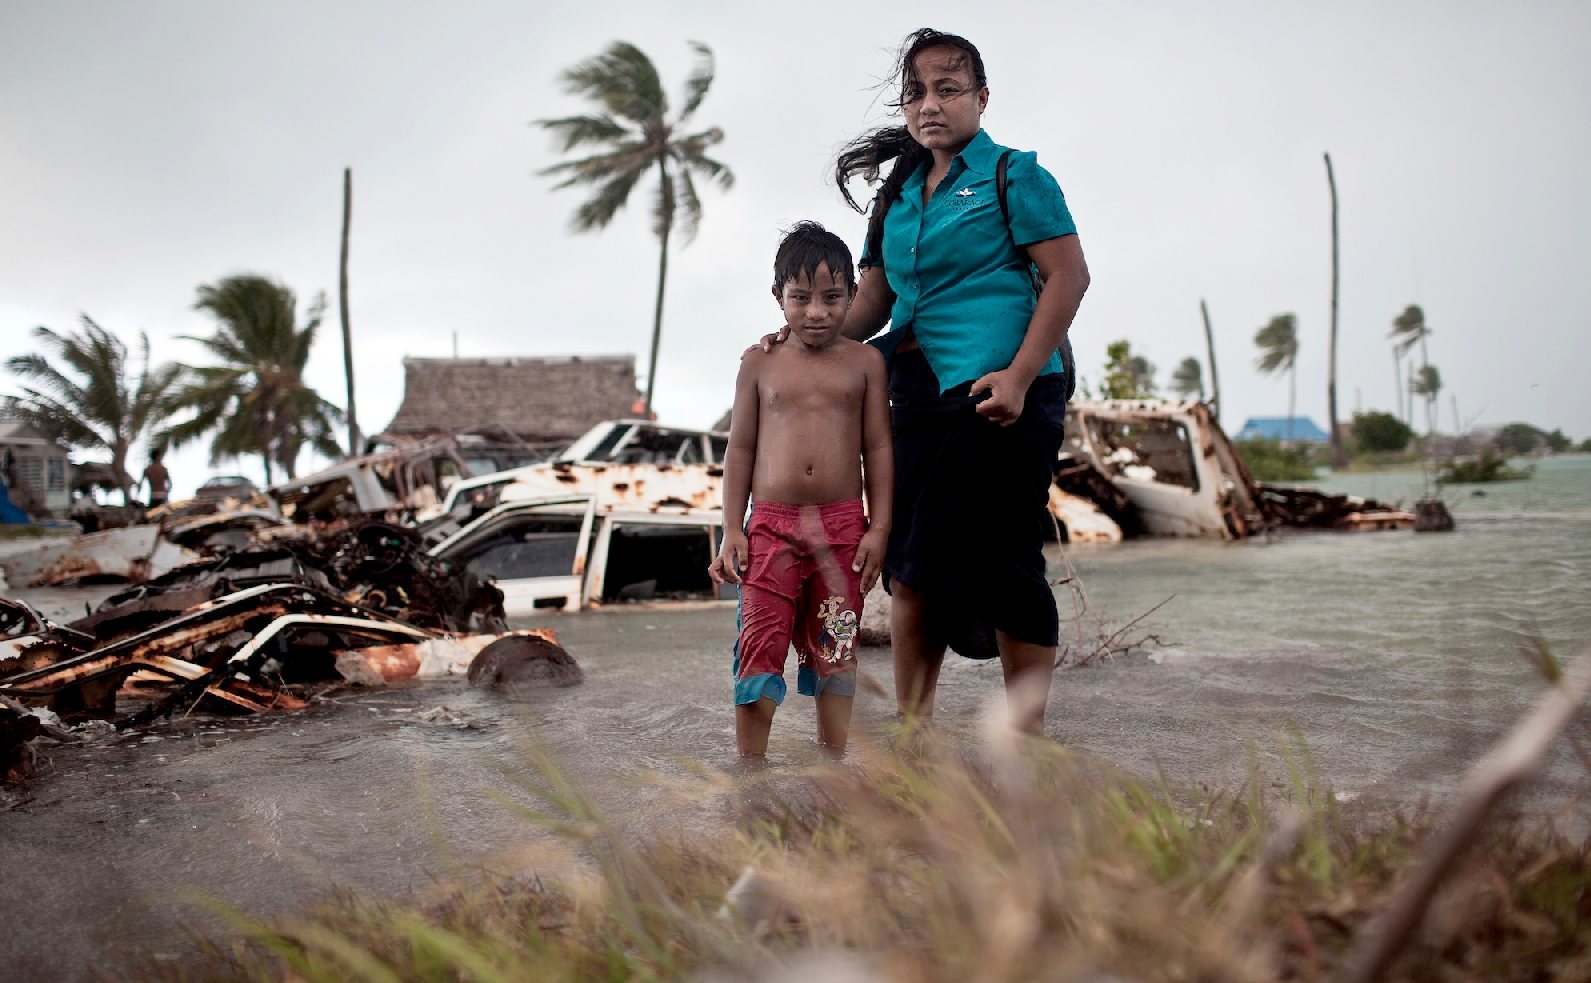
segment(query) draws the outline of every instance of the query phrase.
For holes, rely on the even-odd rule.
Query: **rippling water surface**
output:
[[[585,669],[586,684],[509,703],[450,682],[347,694],[299,713],[238,721],[181,719],[109,744],[52,751],[54,770],[31,787],[32,802],[0,815],[0,898],[9,926],[0,936],[0,962],[34,978],[74,978],[117,965],[130,953],[180,959],[184,926],[217,924],[189,902],[196,893],[262,915],[298,909],[336,884],[390,894],[420,892],[461,872],[541,863],[549,838],[514,817],[503,802],[526,801],[523,742],[534,731],[615,820],[638,836],[715,826],[731,812],[721,797],[684,802],[646,774],[685,777],[690,758],[728,769],[733,763],[727,651],[734,631],[732,606],[684,610],[611,610],[548,621]],[[1234,786],[1246,778],[1251,749],[1267,779],[1278,777],[1277,736],[1297,728],[1326,780],[1343,796],[1376,804],[1440,803],[1464,768],[1540,694],[1543,684],[1518,651],[1539,638],[1564,657],[1585,649],[1591,627],[1591,456],[1543,460],[1531,481],[1447,489],[1459,527],[1452,533],[1291,534],[1242,544],[1148,541],[1054,553],[1056,575],[1075,568],[1096,616],[1117,627],[1160,605],[1131,635],[1154,634],[1163,644],[1056,676],[1047,732],[1062,743],[1146,774],[1161,766],[1173,782]],[[967,730],[1000,690],[998,667],[949,658],[940,691],[945,727]],[[811,702],[792,697],[775,722],[772,755],[786,767],[814,760]],[[1585,770],[1562,748],[1523,806],[1553,809],[1587,787]],[[1332,477],[1326,489],[1410,502],[1423,492],[1420,474]],[[889,654],[869,649],[863,663],[881,689],[858,698],[857,727],[864,731],[888,716]],[[444,705],[481,726],[468,730],[421,722],[423,712]]]

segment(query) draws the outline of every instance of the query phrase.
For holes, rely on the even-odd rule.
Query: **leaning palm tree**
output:
[[[192,411],[191,417],[165,430],[161,437],[173,447],[211,434],[210,459],[213,465],[226,458],[260,454],[267,485],[274,481],[274,469],[279,466],[290,480],[295,476],[297,456],[306,445],[331,458],[342,453],[332,434],[345,415],[306,384],[302,376],[321,321],[325,298],[313,300],[301,325],[298,321],[296,296],[288,287],[261,276],[243,273],[199,288],[195,309],[211,314],[219,324],[214,335],[207,338],[183,336],[202,345],[218,364],[192,368],[185,384],[172,396],[176,407]]]
[[[1171,377],[1170,390],[1185,399],[1196,394],[1200,402],[1204,401],[1205,395],[1201,364],[1195,357],[1186,357],[1178,365]]]
[[[1440,374],[1436,366],[1424,363],[1410,378],[1409,389],[1411,396],[1418,395],[1424,397],[1427,416],[1427,436],[1434,434],[1434,408],[1437,397],[1442,387]]]
[[[148,337],[139,333],[139,363],[136,369],[130,364],[127,345],[83,313],[80,332],[62,334],[40,325],[33,333],[42,351],[12,356],[5,362],[9,370],[29,383],[22,386],[22,395],[4,397],[0,410],[31,425],[43,433],[78,448],[110,451],[112,479],[128,499],[134,482],[126,467],[130,449],[163,420],[168,410],[166,401],[182,370],[173,364],[150,367]]]
[[[582,233],[604,229],[627,202],[632,189],[650,172],[656,172],[657,183],[652,210],[652,230],[661,243],[652,339],[646,385],[645,413],[652,414],[670,236],[678,218],[685,243],[694,239],[702,214],[695,179],[698,175],[727,190],[734,183],[731,170],[705,153],[723,140],[723,131],[715,126],[687,136],[682,130],[701,104],[715,77],[712,51],[704,44],[692,43],[699,58],[685,85],[683,105],[673,119],[656,69],[646,54],[627,42],[613,42],[606,51],[563,72],[566,91],[596,103],[596,112],[536,122],[555,135],[564,154],[583,147],[597,149],[594,154],[564,161],[543,170],[541,174],[562,177],[555,190],[578,186],[594,186],[593,194],[576,209],[571,221],[571,231]]]
[[[1393,343],[1395,356],[1401,366],[1401,359],[1408,354],[1417,343],[1420,347],[1421,365],[1428,365],[1428,357],[1426,340],[1432,331],[1425,321],[1422,307],[1411,304],[1395,318],[1389,336]],[[1409,406],[1404,422],[1412,424],[1412,405],[1415,392],[1411,389],[1409,393]],[[1431,408],[1427,405],[1428,416]]]
[[[1296,359],[1298,348],[1297,321],[1293,312],[1272,317],[1268,324],[1257,331],[1254,340],[1261,353],[1256,360],[1256,365],[1261,374],[1272,375],[1284,372],[1289,373],[1289,398],[1286,431],[1286,439],[1291,442],[1296,390]]]

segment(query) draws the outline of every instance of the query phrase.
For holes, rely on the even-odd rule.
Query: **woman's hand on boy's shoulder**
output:
[[[787,340],[790,330],[789,325],[783,325],[775,332],[763,335],[757,344],[748,347],[742,354],[742,358],[754,351],[759,350],[764,353],[770,353],[775,345],[782,344]]]

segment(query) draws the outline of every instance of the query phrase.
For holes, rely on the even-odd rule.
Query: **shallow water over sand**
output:
[[[713,827],[731,813],[722,796],[683,803],[642,775],[687,776],[686,758],[727,769],[733,762],[728,661],[734,610],[728,605],[674,611],[622,609],[549,620],[586,672],[585,684],[511,703],[448,682],[345,694],[296,714],[231,721],[190,718],[82,749],[52,749],[53,770],[29,788],[33,801],[0,815],[0,905],[9,926],[0,936],[0,962],[23,978],[82,978],[93,966],[110,972],[129,952],[179,954],[182,927],[217,923],[187,902],[193,891],[260,915],[296,910],[338,883],[387,894],[418,892],[464,871],[528,864],[550,838],[511,814],[500,799],[525,801],[522,738],[533,729],[611,817],[636,836]],[[1303,534],[1238,544],[1152,541],[1068,551],[1094,608],[1118,626],[1165,602],[1141,627],[1166,644],[1056,676],[1046,728],[1052,738],[1145,775],[1162,766],[1171,782],[1234,786],[1245,779],[1252,747],[1267,778],[1278,778],[1277,735],[1296,726],[1325,778],[1340,794],[1378,803],[1441,802],[1465,766],[1528,707],[1543,685],[1517,649],[1537,636],[1568,657],[1591,637],[1591,456],[1543,461],[1533,481],[1447,491],[1459,524],[1454,533]],[[997,666],[949,658],[941,687],[940,718],[947,728],[967,730],[1001,688]],[[816,759],[810,701],[792,697],[776,720],[771,754],[785,770]],[[1565,746],[1523,804],[1554,809],[1591,783]],[[1420,475],[1339,476],[1324,487],[1408,502],[1420,493]],[[876,727],[892,710],[887,696],[864,692],[857,704],[857,729]],[[421,723],[420,714],[441,704],[479,722],[484,730]],[[867,650],[863,665],[882,690],[890,685],[887,651]]]

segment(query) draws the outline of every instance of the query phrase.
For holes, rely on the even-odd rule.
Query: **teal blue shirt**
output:
[[[884,273],[895,296],[889,332],[873,340],[888,356],[909,331],[915,336],[944,391],[1010,365],[1024,339],[1036,302],[1026,257],[1015,247],[1077,233],[1057,180],[1038,164],[1034,152],[1012,152],[1007,169],[1007,202],[1010,214],[1009,234],[996,196],[996,167],[1003,150],[982,129],[959,154],[925,206],[923,196],[926,163],[905,181],[901,195],[886,212],[882,245]],[[1052,352],[1040,375],[1062,372],[1060,358]],[[862,266],[877,265],[877,259],[864,251]]]

